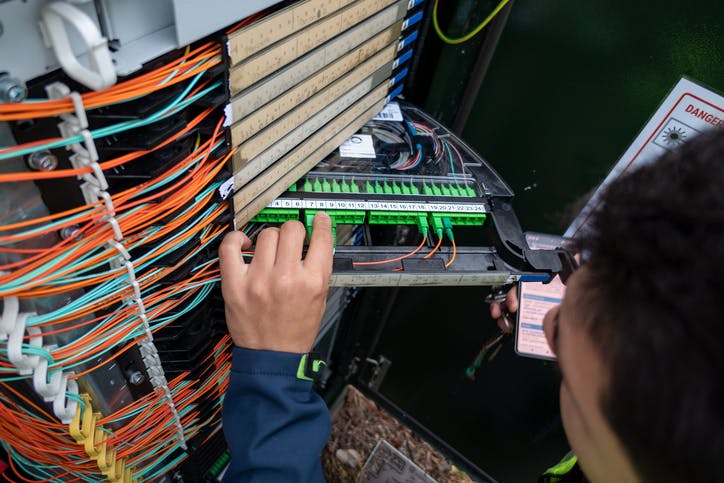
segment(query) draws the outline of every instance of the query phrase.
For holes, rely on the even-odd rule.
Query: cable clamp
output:
[[[8,296],[3,298],[3,308],[2,317],[0,320],[0,340],[7,340],[9,334],[15,326],[19,311],[19,299],[14,296]]]
[[[41,20],[39,24],[44,43],[52,49],[61,66],[67,75],[76,81],[94,90],[102,90],[115,84],[117,77],[107,40],[102,34],[98,27],[88,15],[78,8],[65,2],[53,2],[44,6],[40,12]],[[75,41],[82,41],[82,49],[87,55],[90,68],[83,65],[78,59],[73,51],[69,33],[65,26],[73,27]]]
[[[42,348],[42,337],[40,329],[36,327],[26,327],[26,321],[29,315],[36,315],[36,313],[20,313],[17,318],[15,325],[9,335],[7,343],[7,355],[10,362],[15,365],[20,375],[30,375],[40,362],[40,356],[35,354],[30,355],[23,354],[23,338],[26,332],[30,335],[37,336],[30,338],[29,345],[33,347]]]
[[[78,408],[78,402],[74,399],[66,396],[70,394],[78,396],[78,386],[76,380],[67,378],[71,373],[63,373],[59,392],[53,402],[53,411],[56,417],[58,417],[63,424],[69,424],[72,420]]]
[[[48,378],[48,369],[49,361],[41,357],[37,366],[33,374],[33,386],[36,392],[43,398],[45,402],[51,402],[57,397],[60,391],[61,383],[63,376],[63,370],[54,370]],[[44,346],[44,349],[50,352],[57,347],[56,345]]]

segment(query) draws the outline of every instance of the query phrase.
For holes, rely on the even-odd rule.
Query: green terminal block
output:
[[[219,475],[226,466],[230,460],[230,452],[227,450],[224,454],[215,461],[211,467],[208,472],[210,477],[215,478],[219,476]]]
[[[432,213],[429,215],[430,225],[437,236],[441,236],[443,232],[451,231],[453,226],[480,226],[484,225],[487,215],[484,213]]]
[[[265,208],[258,213],[255,217],[251,219],[251,222],[258,223],[283,223],[292,220],[299,220],[300,212],[298,209],[274,208]]]
[[[417,225],[422,235],[427,236],[429,225],[425,214],[416,212],[388,211],[370,211],[368,221],[369,224],[384,225]]]
[[[336,225],[341,224],[356,225],[365,223],[366,211],[352,210],[324,210],[331,217],[333,235],[336,245]],[[305,216],[304,218],[308,236],[311,238],[313,221],[315,214],[322,210],[305,210]]]

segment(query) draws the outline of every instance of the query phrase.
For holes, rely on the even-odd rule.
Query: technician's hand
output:
[[[246,348],[298,353],[309,353],[317,334],[325,306],[329,280],[332,271],[333,249],[333,238],[329,216],[320,212],[314,218],[312,235],[306,257],[302,261],[302,252],[306,231],[303,225],[296,221],[287,222],[280,228],[266,228],[258,236],[253,260],[248,265],[244,262],[241,252],[252,245],[249,239],[241,232],[233,232],[226,235],[219,250],[223,297],[228,328],[235,345]]]
[[[492,318],[497,320],[498,327],[504,332],[511,333],[515,331],[515,318],[512,316],[518,311],[517,287],[512,287],[506,295],[505,301],[501,303],[492,303],[490,306],[490,313]]]

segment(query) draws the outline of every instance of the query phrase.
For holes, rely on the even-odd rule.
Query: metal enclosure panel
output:
[[[102,0],[103,8],[106,12],[110,29],[108,34],[111,39],[117,39],[122,49],[125,45],[138,40],[153,33],[174,26],[174,17],[172,0],[156,0],[152,1],[142,0]]]
[[[98,2],[72,3],[89,17],[112,40],[116,40],[116,51],[111,54],[118,76],[128,75],[139,69],[143,64],[161,55],[211,34],[277,2],[277,0],[236,0],[232,2],[221,0],[202,1],[194,0],[102,0]],[[48,2],[42,0],[12,1],[0,2],[0,71],[7,71],[14,77],[26,81],[57,69],[59,65],[52,50],[45,46],[39,26],[40,11]],[[82,63],[86,65],[84,46],[72,28],[68,28],[73,51]]]
[[[185,45],[201,38],[210,33],[221,29],[259,11],[280,2],[278,0],[173,0],[175,15],[177,41],[179,45]]]
[[[7,71],[13,76],[25,81],[54,70],[59,66],[52,49],[45,46],[38,23],[41,9],[47,2],[36,0],[0,2],[0,71]],[[78,36],[71,30],[69,35],[74,53],[79,56],[84,50]],[[94,21],[97,17],[94,3],[73,4],[87,14]]]

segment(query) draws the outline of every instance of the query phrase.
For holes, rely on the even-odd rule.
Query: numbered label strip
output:
[[[315,199],[302,199],[285,197],[276,200],[267,206],[271,208],[280,208],[326,210],[356,210],[379,211],[400,211],[446,213],[487,213],[484,204],[462,203],[444,203],[383,201]]]

